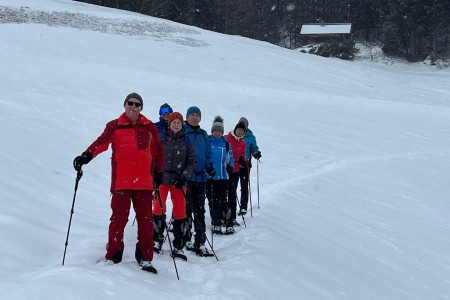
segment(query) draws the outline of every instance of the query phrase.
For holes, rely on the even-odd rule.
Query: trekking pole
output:
[[[211,248],[212,251],[217,261],[219,261],[217,256],[214,250],[212,245],[209,241],[209,240],[205,234],[206,240]]]
[[[216,258],[217,262],[218,260],[217,256],[210,242],[209,241],[209,240],[206,235],[205,233],[205,235],[206,239],[209,245],[210,246],[213,253]],[[182,192],[184,197],[185,197],[187,203],[187,199],[185,191],[182,189],[181,190]],[[194,211],[193,214],[194,218],[196,218],[196,214]]]
[[[179,276],[176,263],[175,258],[176,257],[172,256],[173,251],[171,242],[167,225],[165,218],[164,220],[164,224],[166,231],[166,236],[168,240],[172,258],[173,258],[173,261],[177,277],[178,281],[179,280]],[[156,196],[160,206],[161,210],[163,213],[164,216],[165,214],[165,212],[164,212],[161,198],[159,190],[159,188],[157,188],[155,189],[156,193]]]
[[[248,178],[248,191],[249,195],[250,205],[251,218],[253,217],[252,210],[252,195],[251,191],[250,176],[250,168],[251,167],[247,166]]]
[[[172,225],[172,223],[174,220],[172,216],[168,224],[166,223],[168,225],[166,225],[168,229],[168,232],[170,232]],[[167,237],[167,233],[163,241],[163,243],[164,243],[168,236]]]
[[[257,161],[257,191],[258,205],[258,209],[260,209],[259,192],[259,158]]]
[[[77,175],[75,183],[74,193],[71,210],[70,212],[70,216],[67,234],[65,243],[64,256],[63,254],[62,266],[64,266],[65,259],[67,247],[68,245],[68,240],[71,226],[72,218],[74,211],[74,207],[76,196],[77,191],[78,187],[78,184],[83,174],[83,171],[80,169],[81,170],[77,171]]]
[[[237,195],[237,191],[236,191],[237,189],[235,183],[234,185],[234,181],[230,182],[232,183],[232,188],[234,192],[237,202],[237,203],[240,208],[240,201],[238,196]],[[244,215],[242,213],[241,216],[245,227],[246,229],[246,224]]]
[[[241,215],[244,225],[245,229],[246,228],[246,224],[244,215],[242,213]],[[239,208],[240,206],[240,201],[237,195],[237,194],[236,192],[236,197]]]
[[[211,225],[211,248],[213,249],[214,236],[213,233],[213,227],[216,226],[212,223],[214,223],[214,214],[215,216],[214,208],[214,189],[213,180],[213,176],[210,176],[211,180],[211,208],[212,212],[211,216],[212,218]]]

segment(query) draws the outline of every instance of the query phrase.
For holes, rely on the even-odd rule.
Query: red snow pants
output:
[[[161,184],[159,187],[163,211],[162,212],[158,199],[155,196],[153,207],[153,214],[159,216],[163,215],[163,212],[166,213],[166,201],[168,196],[169,190],[170,192],[171,198],[173,205],[172,211],[172,215],[175,220],[184,219],[186,218],[186,200],[184,196],[182,191],[174,185]],[[186,193],[186,188],[187,187],[183,186],[184,193]]]
[[[136,247],[140,250],[143,260],[153,261],[153,228],[152,205],[152,190],[121,190],[112,192],[111,208],[112,212],[109,228],[108,241],[106,248],[106,259],[112,259],[117,252],[124,249],[124,244],[123,239],[125,227],[128,221],[131,203],[131,201],[136,215],[137,227],[137,242]]]

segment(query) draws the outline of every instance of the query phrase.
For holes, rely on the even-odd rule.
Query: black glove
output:
[[[154,184],[156,187],[157,189],[163,182],[163,172],[154,172]]]
[[[234,169],[231,165],[227,164],[226,169],[227,173],[230,175],[233,173]]]
[[[78,156],[73,160],[73,164],[74,168],[77,172],[81,170],[82,166],[83,165],[88,164],[92,159],[92,154],[89,152],[84,152],[79,156]]]
[[[205,169],[207,174],[212,177],[214,177],[216,173],[216,171],[211,163],[210,166]]]
[[[178,176],[175,181],[174,184],[176,188],[181,189],[182,189],[185,184],[186,186],[187,179],[183,178],[185,177],[179,176]]]
[[[259,160],[262,156],[261,152],[259,151],[257,152],[252,156],[257,160]]]

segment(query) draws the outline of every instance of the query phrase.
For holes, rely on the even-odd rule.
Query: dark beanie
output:
[[[242,116],[239,120],[239,122],[244,122],[245,123],[247,128],[248,128],[249,124],[249,122],[247,118],[243,117]]]
[[[163,108],[171,108],[171,106],[167,103],[165,103],[161,105],[160,108],[160,109]]]
[[[134,92],[127,95],[127,96],[124,101],[124,106],[125,106],[127,101],[132,98],[134,98],[138,100],[139,100],[142,105],[141,106],[141,111],[143,108],[143,101],[142,97],[138,94]]]
[[[193,107],[188,108],[186,115],[186,120],[190,115],[195,113],[199,115],[201,119],[201,112],[199,108],[195,106],[191,106]]]
[[[244,122],[239,122],[235,127],[235,132],[236,130],[236,129],[240,128],[241,129],[245,132],[247,130],[246,125]]]

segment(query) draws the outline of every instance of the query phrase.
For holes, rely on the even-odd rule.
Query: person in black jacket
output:
[[[164,155],[164,162],[163,181],[159,188],[156,197],[160,197],[160,199],[156,198],[153,204],[155,252],[160,252],[164,239],[164,230],[166,226],[166,200],[170,191],[171,198],[173,205],[172,213],[173,221],[174,247],[172,255],[183,254],[184,240],[186,233],[181,229],[186,227],[186,200],[184,196],[186,192],[186,184],[191,175],[195,166],[194,148],[192,143],[187,137],[183,125],[183,116],[178,112],[173,112],[168,119],[168,125],[161,134],[161,138]]]

